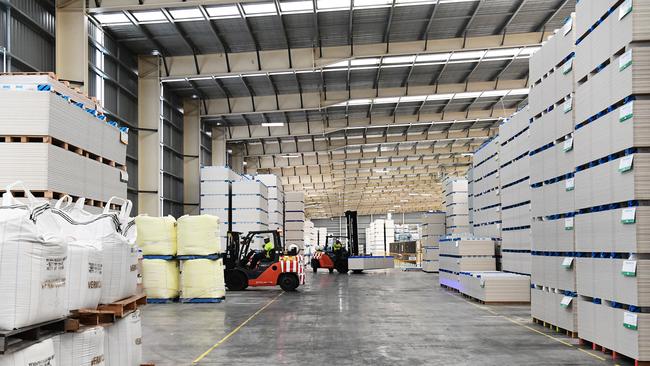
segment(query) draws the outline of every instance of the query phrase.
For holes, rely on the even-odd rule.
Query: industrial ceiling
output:
[[[248,169],[281,175],[287,191],[305,190],[308,217],[331,217],[351,208],[363,214],[435,210],[441,208],[441,180],[448,176],[465,174],[473,151],[497,132],[498,125],[526,100],[528,92],[528,58],[555,29],[559,28],[574,9],[576,0],[338,0],[259,1],[91,0],[90,15],[121,43],[138,55],[160,55],[164,66],[163,85],[183,97],[201,99],[203,123],[225,128],[230,146],[243,150]]]

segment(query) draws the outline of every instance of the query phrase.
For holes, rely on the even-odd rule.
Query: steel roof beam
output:
[[[475,7],[470,18],[465,24],[462,30],[459,31],[456,36],[458,38],[462,37],[466,37],[466,36],[472,25],[477,16],[480,9],[484,3],[485,0],[479,0],[477,5]]]
[[[553,12],[546,18],[535,27],[535,29],[544,32],[546,25],[559,14],[559,13],[571,0],[559,0],[559,2],[557,6]]]
[[[520,0],[520,1],[517,7],[512,15],[507,19],[505,23],[500,26],[493,34],[498,35],[507,32],[507,29],[517,16],[525,5],[527,1],[528,0]]]

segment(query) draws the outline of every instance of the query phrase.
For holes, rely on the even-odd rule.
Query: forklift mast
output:
[[[350,253],[350,255],[355,256],[359,256],[359,243],[358,234],[357,215],[357,211],[347,211],[345,212],[347,227],[348,242]]]

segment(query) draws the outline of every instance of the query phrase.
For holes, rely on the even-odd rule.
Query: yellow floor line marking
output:
[[[192,362],[192,364],[196,364],[206,357],[209,354],[226,341],[235,334],[243,327],[258,315],[272,304],[281,296],[285,293],[281,291],[281,293],[267,303],[253,314],[247,319],[229,333]]]
[[[507,316],[498,313],[485,306],[479,305],[464,298],[460,296],[456,296],[457,297],[469,304],[477,308],[488,312],[494,315],[498,315],[507,320],[515,324],[539,334],[549,338],[565,345],[569,347],[574,348],[604,362],[606,361],[606,359],[581,348],[577,347],[570,343],[564,341],[551,335],[545,333],[535,329],[527,325],[521,323]],[[455,296],[454,294],[448,292],[446,293],[452,296]]]

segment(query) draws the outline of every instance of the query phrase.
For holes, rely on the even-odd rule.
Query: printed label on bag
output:
[[[570,58],[563,66],[563,74],[565,75],[572,71],[573,65],[573,58]]]
[[[633,9],[633,4],[632,0],[627,0],[620,6],[619,11],[619,20],[621,20],[630,13]]]
[[[567,113],[571,111],[572,109],[572,98],[568,98],[564,103],[563,107],[564,113]]]
[[[628,329],[635,330],[639,329],[638,328],[638,315],[635,313],[625,311],[624,314],[623,326]]]
[[[563,259],[562,266],[566,268],[570,268],[572,266],[573,260],[575,258],[571,257],[566,257]]]
[[[573,149],[573,137],[570,137],[564,141],[563,151],[567,152]]]
[[[122,131],[120,131],[120,140],[122,144],[128,145],[129,141],[128,132]]]
[[[564,296],[562,300],[560,305],[565,308],[569,306],[571,303],[573,299],[573,297],[569,296]]]
[[[633,165],[633,161],[634,155],[628,155],[620,159],[619,165],[619,169],[618,167],[619,172],[625,172],[631,170]]]
[[[570,178],[566,179],[565,184],[565,189],[566,191],[570,191],[574,190],[575,186],[575,178],[571,177],[573,178]]]
[[[564,36],[565,36],[571,31],[573,23],[573,21],[571,17],[569,17],[566,23],[563,25],[562,30]]]
[[[624,224],[631,224],[635,223],[635,221],[636,207],[628,207],[630,208],[625,208],[622,210],[621,221]]]
[[[631,260],[624,260],[621,272],[624,276],[629,277],[635,277],[636,273],[637,261]]]
[[[623,122],[633,117],[634,104],[633,101],[622,106],[619,111],[619,122]]]
[[[573,230],[574,226],[574,218],[572,217],[568,217],[570,218],[565,218],[565,230]]]
[[[622,71],[629,67],[633,63],[632,54],[632,50],[629,50],[619,57],[619,71]]]

